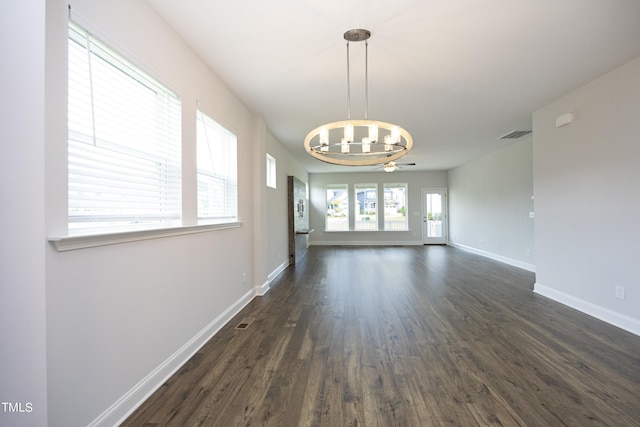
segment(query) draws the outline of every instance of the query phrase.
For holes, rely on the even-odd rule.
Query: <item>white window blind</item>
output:
[[[237,202],[238,198],[237,177],[237,139],[236,135],[215,121],[200,110],[197,110],[197,207],[199,223],[215,223],[232,222],[238,220]]]
[[[179,97],[75,24],[70,22],[69,34],[68,121],[68,156],[69,178],[68,204],[69,234],[92,234],[180,225],[181,215],[181,118]]]

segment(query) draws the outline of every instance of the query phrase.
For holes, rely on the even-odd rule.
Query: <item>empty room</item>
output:
[[[493,1],[313,1],[27,0],[7,5],[2,14],[2,141],[0,157],[3,243],[0,265],[0,426],[476,426],[640,426],[640,191],[640,3],[631,0]]]

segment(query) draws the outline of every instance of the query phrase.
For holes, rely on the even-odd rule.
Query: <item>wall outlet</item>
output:
[[[245,284],[247,283],[247,274],[245,271],[242,275],[242,283]]]
[[[531,249],[526,249],[526,254],[529,258],[531,255]]]
[[[624,300],[625,298],[625,288],[621,286],[616,286],[615,289],[615,296],[617,299]]]

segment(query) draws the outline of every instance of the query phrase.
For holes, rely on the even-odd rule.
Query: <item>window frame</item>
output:
[[[196,110],[196,186],[197,200],[196,213],[198,224],[209,224],[232,223],[238,221],[238,178],[237,133],[211,116],[199,106]],[[201,190],[205,187],[215,186],[215,182],[222,183],[218,191],[223,193],[221,201],[204,196]],[[210,213],[212,208],[205,207],[204,202],[214,206],[213,210],[221,211],[218,215],[209,214],[203,214],[207,209]],[[222,156],[227,157],[226,162],[217,165],[222,171],[216,173],[216,161]],[[211,170],[205,170],[201,167],[208,159],[211,163]]]
[[[408,183],[383,183],[383,227],[383,231],[409,231],[408,204],[409,196],[408,198],[409,188]],[[400,228],[392,228],[387,220],[388,217],[387,212],[390,205],[387,201],[386,195],[388,189],[393,189],[395,188],[402,188],[404,191],[404,227]],[[397,210],[402,208],[396,208]]]
[[[266,153],[266,186],[275,189],[277,188],[277,162],[275,158],[268,153]]]
[[[68,80],[67,205],[67,235],[74,236],[117,233],[174,227],[182,224],[182,105],[180,96],[163,83],[132,62],[124,55],[93,35],[82,26],[70,20],[68,26]]]
[[[183,203],[183,180],[187,177],[196,185],[195,169],[193,177],[182,169],[182,154],[185,142],[183,138],[183,106],[179,95],[165,83],[155,78],[136,63],[128,60],[128,57],[134,57],[128,51],[115,43],[109,38],[97,41],[117,54],[122,60],[127,62],[175,95],[180,101],[177,118],[177,153],[174,157],[180,166],[179,178],[180,182],[180,195],[179,200],[180,206],[175,224],[164,224],[159,227],[155,225],[138,229],[113,229],[103,230],[99,232],[91,231],[84,233],[70,233],[67,207],[65,227],[59,229],[58,233],[48,234],[47,239],[58,252],[103,246],[145,240],[215,231],[217,230],[237,228],[243,225],[238,216],[235,221],[228,221],[223,223],[205,224],[195,224],[197,213],[197,205],[185,207]],[[75,26],[83,34],[91,35],[90,25],[85,27],[86,22],[69,21],[68,28],[71,33],[71,26]],[[68,203],[69,197],[67,189],[65,194],[59,195]],[[70,35],[67,35],[67,43],[71,43]],[[68,186],[69,180],[68,174],[65,179]],[[69,57],[66,61],[69,68]],[[69,144],[67,141],[66,147],[67,151]],[[194,120],[194,134],[196,132]],[[82,42],[79,46],[85,46]],[[117,49],[111,48],[110,44]]]
[[[325,231],[328,232],[341,232],[350,231],[350,222],[351,206],[349,198],[349,188],[348,184],[330,184],[325,187]],[[329,190],[342,190],[344,195],[344,201],[346,204],[346,213],[343,215],[335,216],[335,208],[330,208],[330,204],[337,207],[338,205],[333,203],[339,196],[334,194],[329,200]],[[340,227],[330,227],[330,218],[345,218],[346,222],[343,220],[335,220],[333,225],[338,224],[344,225]],[[334,211],[334,216],[330,216],[330,211]],[[341,199],[340,204],[344,203]],[[344,226],[346,223],[346,229]]]
[[[353,231],[379,231],[378,219],[379,193],[377,183],[364,183],[362,184],[353,184],[354,190],[353,189],[354,198],[353,209],[354,221],[354,227]],[[363,203],[366,204],[369,198],[366,193],[373,190],[375,193],[374,201],[373,202],[375,206],[373,208],[369,207],[369,211],[374,210],[373,214],[369,213],[368,217],[366,213],[362,214],[364,218],[369,218],[374,217],[374,220],[368,219],[370,220],[359,219],[360,213],[359,211],[366,211],[368,206],[360,206],[360,200],[358,196],[359,190],[363,190],[364,195],[363,198]]]

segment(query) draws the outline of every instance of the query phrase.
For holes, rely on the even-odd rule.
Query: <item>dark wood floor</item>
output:
[[[534,274],[449,247],[311,247],[306,258],[287,270],[277,279],[266,296],[254,300],[125,422],[124,426],[479,426],[640,426],[640,338],[532,293]],[[246,330],[233,329],[246,318],[254,319]]]

